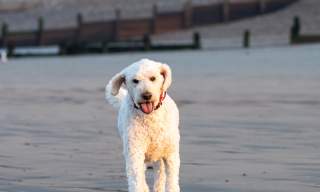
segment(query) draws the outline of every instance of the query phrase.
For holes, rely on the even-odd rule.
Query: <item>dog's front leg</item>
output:
[[[179,152],[174,152],[168,156],[165,160],[166,166],[166,173],[167,177],[166,184],[166,191],[169,192],[178,192],[180,191],[179,182],[179,177],[180,159]]]
[[[166,177],[164,160],[162,159],[160,159],[160,160],[154,163],[154,184],[153,191],[156,192],[165,192],[165,187]]]
[[[144,158],[145,158],[143,153],[133,153],[135,154],[128,155],[126,159],[126,169],[128,180],[128,182],[129,192],[149,192],[149,189],[147,183],[146,184],[145,171]]]

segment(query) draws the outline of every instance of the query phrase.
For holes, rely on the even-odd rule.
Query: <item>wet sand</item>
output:
[[[320,187],[320,64],[319,45],[309,46],[227,51],[198,51],[124,54],[69,57],[15,59],[6,64],[0,64],[0,191],[57,192],[68,192],[127,191],[120,141],[116,131],[116,111],[109,105],[105,103],[103,88],[112,75],[128,64],[142,57],[148,57],[169,63],[173,68],[174,82],[168,93],[178,102],[181,115],[181,181],[182,191],[261,192],[317,192]]]

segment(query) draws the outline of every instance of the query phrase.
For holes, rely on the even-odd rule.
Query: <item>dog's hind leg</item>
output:
[[[164,192],[165,190],[166,175],[165,170],[165,166],[164,161],[165,160],[161,159],[160,160],[154,163],[154,186],[153,188],[154,192]]]

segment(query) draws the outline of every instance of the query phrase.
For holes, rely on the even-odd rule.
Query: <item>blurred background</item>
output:
[[[0,0],[0,191],[17,192],[30,192],[127,191],[127,187],[121,143],[116,127],[117,112],[104,100],[104,87],[112,76],[128,65],[142,58],[148,58],[169,64],[173,72],[173,83],[168,92],[178,104],[181,118],[181,191],[262,192],[317,192],[320,187],[320,119],[320,0],[148,0]],[[152,173],[147,171],[148,183],[152,184]]]
[[[45,47],[56,48],[55,51],[64,54],[95,52],[108,52],[145,49],[174,49],[183,48],[179,46],[172,48],[172,44],[185,45],[192,41],[193,34],[197,33],[202,41],[201,48],[214,49],[237,48],[245,46],[263,47],[268,46],[283,46],[300,41],[291,39],[297,33],[317,35],[319,29],[320,12],[318,1],[314,0],[200,0],[190,1],[186,0],[172,1],[160,0],[146,1],[140,0],[130,1],[120,0],[116,1],[108,0],[95,0],[91,1],[81,0],[64,1],[60,0],[0,0],[0,25],[2,26],[1,47],[11,48],[6,52],[13,54],[13,49],[21,47]],[[302,39],[305,41],[319,41],[319,36],[315,39]],[[170,47],[160,47],[164,44]]]

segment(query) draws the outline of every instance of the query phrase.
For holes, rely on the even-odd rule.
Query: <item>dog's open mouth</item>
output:
[[[154,109],[154,103],[152,102],[146,102],[144,103],[140,103],[140,108],[142,112],[146,114],[150,114]]]

